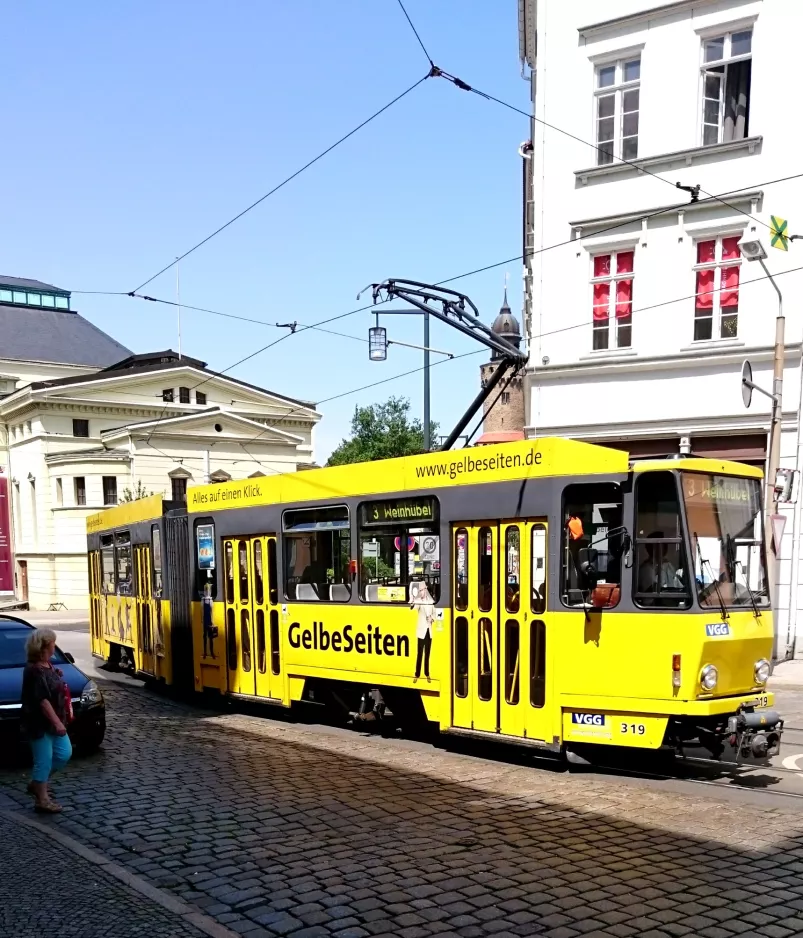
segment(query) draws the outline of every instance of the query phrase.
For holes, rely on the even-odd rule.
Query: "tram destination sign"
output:
[[[403,498],[374,501],[362,505],[362,523],[364,527],[392,525],[411,525],[436,521],[436,499],[431,497]]]

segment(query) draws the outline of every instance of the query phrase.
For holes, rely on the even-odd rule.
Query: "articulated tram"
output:
[[[285,706],[304,699],[364,714],[366,699],[380,715],[385,704],[402,726],[430,722],[441,731],[577,753],[599,745],[652,749],[702,744],[717,758],[725,752],[761,757],[777,753],[783,724],[766,689],[773,643],[761,506],[761,471],[736,463],[694,458],[630,462],[626,452],[564,439],[543,439],[192,487],[185,507],[154,497],[107,510],[88,519],[93,654],[175,687]]]

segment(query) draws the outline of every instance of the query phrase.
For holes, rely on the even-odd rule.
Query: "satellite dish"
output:
[[[752,375],[752,368],[749,361],[745,360],[743,363],[741,375],[742,393],[743,401],[746,408],[750,407],[752,399],[753,386]]]

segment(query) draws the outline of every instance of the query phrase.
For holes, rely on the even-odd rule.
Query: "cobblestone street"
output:
[[[716,938],[738,935],[777,938],[803,933],[803,817],[792,798],[788,809],[728,801],[716,790],[700,785],[698,797],[645,787],[620,778],[582,775],[478,758],[421,745],[236,714],[216,714],[177,705],[140,690],[107,683],[110,726],[104,752],[72,763],[55,787],[65,814],[47,823],[204,912],[235,933],[253,938],[394,935],[412,938],[441,934],[469,937],[547,935],[551,938],[697,935]],[[22,770],[0,772],[0,791],[28,810]]]

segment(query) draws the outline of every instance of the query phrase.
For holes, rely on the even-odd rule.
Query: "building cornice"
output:
[[[696,9],[713,6],[721,0],[675,0],[675,2],[665,3],[658,6],[617,17],[578,28],[579,37],[587,40],[605,32],[614,31],[624,26],[631,26],[648,23],[652,20]]]
[[[131,459],[130,454],[126,452],[110,450],[102,452],[94,450],[88,450],[84,452],[55,453],[44,455],[46,465],[56,465],[95,462],[119,462],[130,463]]]
[[[676,417],[659,420],[605,423],[560,425],[545,424],[536,428],[539,436],[569,437],[589,442],[615,439],[637,439],[642,440],[672,436],[698,436],[713,433],[731,433],[741,435],[751,433],[765,433],[769,429],[769,414],[744,414],[715,417]],[[788,411],[782,415],[782,430],[793,430],[797,428],[797,411]],[[526,437],[532,438],[536,429],[528,425],[525,429]]]
[[[758,135],[739,140],[702,146],[696,146],[676,151],[672,151],[626,162],[617,162],[573,171],[575,176],[585,186],[589,180],[601,179],[631,174],[642,175],[644,170],[654,173],[656,170],[667,169],[674,164],[682,164],[687,167],[700,163],[720,159],[723,155],[742,152],[749,156],[762,148],[763,136]],[[697,206],[701,208],[713,200],[704,198],[700,203],[691,203],[690,207]]]
[[[568,376],[599,376],[625,372],[647,372],[679,370],[692,365],[727,366],[740,366],[746,357],[753,362],[773,360],[774,350],[772,346],[745,347],[729,345],[722,348],[705,347],[680,354],[660,356],[637,356],[619,359],[615,357],[601,360],[588,360],[544,366],[528,366],[525,371],[531,381],[541,384],[553,381],[562,381]],[[785,348],[785,358],[796,360],[801,354],[801,343],[786,343]]]

